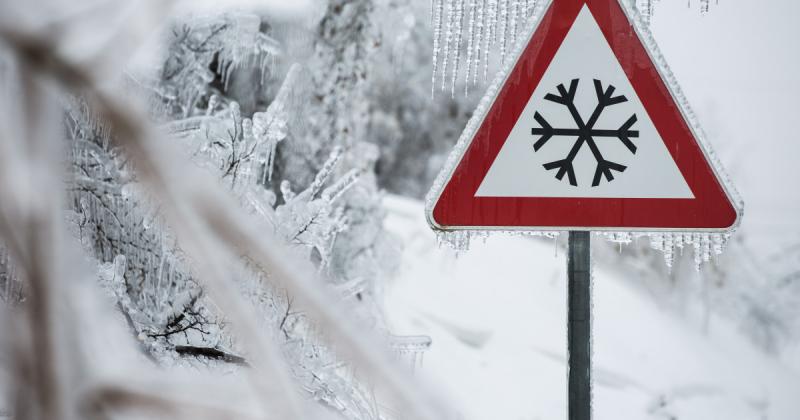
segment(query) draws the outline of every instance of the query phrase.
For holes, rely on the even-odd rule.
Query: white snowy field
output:
[[[417,373],[439,383],[466,420],[553,420],[566,418],[566,310],[565,257],[551,240],[501,236],[490,237],[485,243],[475,242],[467,253],[456,257],[451,250],[437,247],[434,233],[427,227],[421,202],[391,196],[386,198],[388,229],[406,241],[399,275],[387,289],[385,305],[391,326],[396,334],[428,334],[434,341]],[[795,420],[800,412],[800,374],[777,359],[758,350],[723,319],[715,319],[707,335],[699,325],[657,305],[656,301],[636,284],[638,279],[596,260],[594,271],[593,363],[595,419],[600,420],[636,419],[725,420],[752,419]]]

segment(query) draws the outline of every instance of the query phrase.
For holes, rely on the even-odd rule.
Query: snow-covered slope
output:
[[[467,420],[566,419],[566,372],[565,365],[566,329],[565,258],[552,240],[497,236],[473,245],[470,251],[456,258],[450,249],[439,248],[424,219],[422,203],[396,197],[387,197],[387,229],[402,237],[406,245],[398,279],[387,288],[385,307],[395,333],[429,334],[434,342],[417,372],[441,384]],[[793,420],[800,417],[800,376],[779,361],[757,350],[722,319],[715,319],[710,332],[704,335],[699,327],[658,306],[652,298],[635,285],[637,280],[597,260],[594,271],[594,398],[595,420],[639,419],[724,420],[753,419]]]

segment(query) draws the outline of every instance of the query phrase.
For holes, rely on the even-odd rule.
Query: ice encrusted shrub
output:
[[[268,33],[270,26],[255,15],[233,14],[192,19],[175,23],[162,64],[150,74],[132,74],[129,95],[145,95],[151,103],[152,118],[199,166],[218,177],[261,223],[251,228],[271,230],[301,257],[315,266],[319,274],[364,323],[375,327],[398,353],[418,354],[431,343],[427,337],[393,337],[385,327],[377,298],[381,282],[394,271],[400,246],[383,230],[381,196],[373,172],[378,150],[359,138],[365,119],[350,112],[361,101],[360,82],[364,77],[366,45],[352,47],[346,30],[369,30],[371,2],[333,2],[320,24],[315,58],[308,63],[292,65],[284,76],[271,65],[281,52],[279,42]],[[66,125],[69,170],[69,220],[81,243],[99,263],[100,279],[149,358],[161,364],[203,364],[229,369],[234,366],[249,363],[222,314],[194,279],[193,266],[162,219],[157,201],[152,200],[141,186],[125,152],[112,146],[113,128],[107,127],[80,98],[69,98]],[[258,313],[265,329],[277,338],[301,391],[350,418],[383,418],[372,395],[335,351],[323,344],[323,334],[306,315],[293,309],[291,295],[268,285],[269,267],[258,267],[242,259],[230,273]],[[241,90],[230,88],[237,77],[258,76],[257,93],[243,99]],[[313,92],[325,91],[326,101],[315,102]],[[299,113],[312,122],[307,126],[296,123]],[[311,79],[312,89],[300,85]],[[332,76],[328,71],[333,64],[337,69]],[[351,29],[350,18],[359,24]]]

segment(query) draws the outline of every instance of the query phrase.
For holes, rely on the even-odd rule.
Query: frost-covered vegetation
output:
[[[153,74],[133,75],[130,94],[146,96],[153,118],[198,166],[208,171],[233,192],[245,210],[261,223],[252,228],[271,232],[297,255],[315,266],[318,273],[364,321],[402,351],[422,351],[427,343],[426,338],[407,347],[392,338],[378,308],[380,282],[392,273],[400,246],[381,226],[380,193],[374,180],[375,147],[363,141],[365,116],[351,112],[362,103],[367,51],[372,46],[369,3],[332,4],[318,23],[319,36],[308,41],[313,52],[306,64],[278,65],[284,47],[262,17],[241,12],[173,21],[166,40],[167,51]],[[149,355],[166,364],[220,361],[247,364],[247,358],[226,325],[226,318],[194,278],[191,265],[160,213],[158,200],[153,200],[137,179],[135,166],[126,160],[125,153],[109,140],[115,133],[92,113],[91,106],[77,98],[71,101],[67,116],[71,183],[68,198],[77,235],[88,252],[100,263],[102,284],[116,297],[120,309]],[[332,351],[322,344],[314,322],[293,305],[294,296],[282,289],[267,287],[269,272],[246,261],[233,275],[236,284],[256,309],[265,329],[282,341],[295,378],[309,395],[343,412],[366,414],[371,400]]]
[[[121,318],[112,317],[138,344],[140,358],[153,365],[242,375],[241,369],[254,370],[256,390],[280,389],[277,395],[262,402],[269,412],[282,412],[289,418],[306,418],[305,401],[312,401],[343,418],[385,419],[385,395],[379,404],[377,392],[401,393],[399,403],[408,405],[420,393],[393,376],[400,374],[380,356],[362,353],[385,351],[410,369],[431,343],[427,336],[394,336],[383,320],[380,292],[396,267],[402,244],[382,227],[384,214],[375,169],[380,149],[369,139],[371,104],[367,97],[373,61],[382,36],[375,23],[376,4],[371,1],[336,0],[318,7],[299,7],[299,13],[287,16],[280,6],[158,16],[162,24],[147,13],[161,14],[155,4],[119,13],[89,3],[77,16],[65,16],[60,38],[22,21],[4,26],[3,68],[4,110],[24,117],[19,122],[50,127],[50,132],[17,131],[63,154],[64,174],[55,163],[48,172],[63,179],[61,185],[32,180],[28,191],[44,189],[52,200],[62,196],[57,187],[66,187],[62,214],[50,222],[84,253],[93,276]],[[76,417],[88,416],[87,408],[68,399],[58,372],[36,365],[43,357],[55,361],[60,343],[46,330],[29,343],[35,357],[14,362],[43,374],[11,373],[17,392],[49,390],[26,401],[2,400],[15,418],[45,418],[77,408]],[[103,57],[102,50],[119,48],[115,41],[102,47],[98,63],[88,63],[67,47],[89,48],[95,35],[84,31],[94,14],[125,20],[150,19],[152,33],[127,34],[124,26],[101,34],[134,42],[155,32],[159,48],[148,52],[147,60],[125,70],[118,84],[93,72],[98,65],[119,66],[122,56]],[[50,277],[44,274],[39,285],[30,278],[38,261],[26,260],[25,245],[11,240],[25,224],[4,230],[2,298],[10,306],[35,311]],[[242,232],[225,225],[202,227],[203,223],[224,223],[235,215],[202,190],[216,191],[219,185],[248,217]],[[53,115],[36,115],[10,109],[24,97],[50,104]],[[176,147],[192,167],[161,161]],[[259,238],[276,252],[259,255]],[[400,8],[411,17],[408,5],[380,4],[384,8]],[[79,8],[52,6],[56,15]],[[305,286],[292,285],[291,277],[304,277]],[[146,104],[140,117],[135,102]],[[51,317],[65,310],[53,305]],[[21,3],[13,12],[30,11]],[[65,43],[66,52],[50,52]],[[200,202],[185,202],[188,193]],[[9,133],[14,132],[15,122],[9,119]],[[276,344],[250,338],[254,334]],[[231,244],[228,250],[213,239]],[[63,207],[49,201],[53,211]],[[33,102],[27,111],[39,111]]]
[[[384,227],[386,192],[419,199],[425,195],[495,72],[504,64],[527,19],[544,2],[531,0],[353,0],[240,2],[237,8],[196,10],[190,5],[171,10],[159,1],[51,2],[42,7],[11,0],[0,15],[0,292],[0,347],[0,418],[265,418],[265,412],[281,418],[446,419],[444,407],[408,375],[431,345],[429,336],[397,335],[385,321],[382,292],[397,270],[404,243]],[[746,238],[734,242],[725,261],[712,258],[723,245],[720,237],[664,235],[652,245],[621,233],[602,245],[610,257],[638,267],[654,289],[668,289],[667,298],[700,299],[709,308],[735,320],[760,347],[777,353],[799,336],[797,249],[776,255],[778,269],[765,270],[748,258]],[[703,263],[704,284],[680,284],[681,273]],[[442,239],[465,249],[471,237],[455,234]],[[647,18],[653,13],[653,1],[638,1]],[[693,256],[680,254],[691,243],[699,249]],[[710,1],[700,0],[701,12],[708,11]]]

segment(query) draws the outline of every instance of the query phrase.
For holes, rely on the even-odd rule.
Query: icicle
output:
[[[511,0],[500,0],[500,21],[503,25],[502,27],[502,31],[500,31],[500,38],[498,41],[500,45],[500,49],[501,55],[500,60],[501,66],[505,64],[505,60],[507,43],[507,34],[509,25],[508,18],[508,2]]]
[[[481,57],[481,46],[485,32],[485,24],[486,14],[487,0],[480,0],[481,4],[477,9],[476,27],[475,46],[476,53],[475,56],[475,62],[472,81],[473,86],[477,84],[479,69],[480,71]],[[469,75],[467,78],[467,83],[469,83]]]
[[[230,107],[231,118],[233,119],[234,131],[234,139],[237,141],[241,140],[242,136],[242,131],[241,126],[242,118],[239,104],[236,102],[231,102]]]
[[[511,0],[511,10],[510,12],[511,16],[510,18],[512,22],[511,34],[510,39],[511,37],[511,45],[512,49],[516,44],[517,38],[517,29],[519,5],[519,0]]]
[[[728,237],[729,239],[729,234],[716,234],[712,236],[712,247],[714,255],[721,255],[724,250]]]
[[[486,12],[486,18],[487,22],[485,26],[485,32],[483,36],[484,42],[484,59],[483,57],[484,67],[483,76],[484,82],[488,81],[489,56],[490,46],[494,44],[493,40],[496,35],[497,15],[498,6],[497,1],[499,0],[488,0],[488,9]]]
[[[664,247],[663,251],[666,264],[669,272],[671,272],[673,267],[674,259],[674,244],[673,237],[672,233],[666,233],[662,236],[664,237],[663,247]]]
[[[632,236],[630,233],[622,232],[607,232],[599,234],[603,236],[607,241],[614,243],[618,245],[618,252],[621,253],[623,245],[628,244],[632,242]]]
[[[213,115],[214,110],[219,102],[219,98],[216,94],[212,94],[210,98],[209,97],[208,106],[206,112],[206,116],[210,116]]]
[[[456,252],[456,256],[460,252],[469,250],[471,236],[471,232],[467,231],[437,231],[436,233],[438,246],[441,247],[444,243]]]
[[[692,236],[692,242],[694,250],[694,256],[695,270],[699,273],[702,262],[702,258],[700,248],[700,234],[695,232]]]
[[[557,258],[558,256],[558,241],[557,237],[554,237],[553,239],[554,253],[554,257]]]
[[[476,7],[475,0],[469,0],[469,7],[468,38],[467,49],[466,72],[464,91],[466,97],[468,94],[472,68],[473,55],[475,47],[475,33],[476,19],[475,15],[476,11]]]
[[[663,251],[664,247],[664,239],[663,234],[659,233],[655,233],[650,235],[650,242],[653,249],[659,251]]]
[[[253,121],[249,118],[244,118],[241,125],[242,133],[242,140],[244,144],[243,148],[248,149],[252,147],[255,149],[256,141],[253,132]],[[254,171],[254,167],[257,163],[254,158],[249,165],[243,165],[241,169],[242,173],[242,178],[239,182],[240,185],[249,185],[254,179],[254,174],[258,172]]]
[[[688,233],[683,233],[683,241],[685,248],[693,247],[694,243],[693,235],[694,234],[686,232]]]
[[[288,134],[288,122],[290,118],[290,111],[288,103],[300,72],[299,64],[294,64],[289,70],[277,95],[264,113],[256,112],[253,116],[253,134],[256,139],[260,157],[258,164],[264,167],[261,183],[265,185],[271,180],[278,143],[286,138]]]
[[[650,25],[652,17],[654,10],[654,0],[644,0],[642,6],[637,8],[641,9],[640,10],[640,14],[644,23],[648,26]],[[634,2],[634,6],[637,6],[637,2]]]
[[[674,235],[674,247],[680,249],[681,251],[681,255],[683,255],[684,241],[684,235],[681,233],[679,233]]]
[[[265,178],[262,182],[262,184],[266,185],[272,180],[272,176],[276,154],[276,151],[278,143],[279,142],[275,141],[268,146],[270,147],[266,161]]]
[[[439,51],[441,46],[442,26],[444,2],[447,0],[432,0],[436,5],[435,11],[432,16],[433,26],[433,54],[432,61],[433,66],[431,92],[432,96],[434,95],[435,91],[436,80],[438,61]]]
[[[493,37],[492,44],[497,44],[500,39],[499,28],[500,30],[500,22],[502,17],[501,10],[501,2],[505,1],[507,0],[495,0],[494,17],[494,21],[495,25],[493,33]]]
[[[702,258],[703,262],[709,262],[711,254],[711,245],[710,236],[708,233],[704,233],[701,237],[702,254]]]
[[[453,60],[454,60],[452,72],[451,91],[451,97],[454,97],[456,82],[458,76],[461,53],[461,44],[464,14],[464,0],[457,0],[456,15],[455,40],[455,48],[453,52]]]
[[[444,91],[446,85],[447,75],[447,68],[450,55],[450,45],[452,41],[453,33],[452,27],[454,18],[454,7],[452,2],[447,0],[442,0],[447,2],[447,20],[445,25],[446,29],[446,34],[445,39],[442,68],[442,81],[441,90]]]

